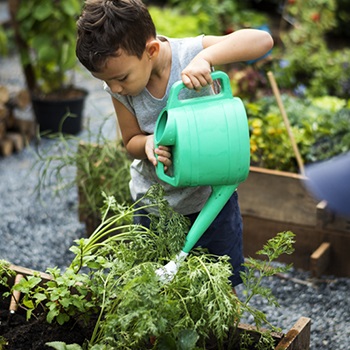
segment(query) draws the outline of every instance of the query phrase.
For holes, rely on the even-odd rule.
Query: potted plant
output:
[[[16,40],[27,85],[31,95],[35,117],[41,132],[47,131],[54,132],[62,131],[63,133],[76,134],[81,130],[82,112],[87,91],[73,85],[74,74],[78,63],[75,53],[76,29],[76,20],[80,13],[82,4],[80,0],[59,0],[55,1],[27,0],[9,0],[11,16],[16,35]],[[65,118],[69,116],[75,118]]]

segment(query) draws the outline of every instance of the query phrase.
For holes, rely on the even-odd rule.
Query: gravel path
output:
[[[43,271],[48,267],[57,266],[64,269],[71,256],[69,251],[74,239],[84,236],[86,227],[79,222],[77,212],[78,198],[76,189],[62,192],[59,197],[52,194],[50,190],[44,191],[40,202],[34,190],[38,183],[38,171],[31,169],[36,160],[35,149],[44,150],[53,145],[51,140],[42,140],[38,145],[32,144],[21,152],[5,158],[0,158],[0,258],[22,266]],[[301,316],[312,318],[311,349],[350,350],[350,279],[327,276],[318,281],[312,280],[308,272],[292,270],[285,278],[275,277],[265,280],[264,284],[272,289],[281,305],[279,309],[272,308],[258,300],[253,303],[267,314],[269,321],[286,332]],[[90,131],[97,130],[105,117],[113,114],[110,98],[102,91],[100,83],[85,73],[78,76],[78,82],[90,91],[85,110],[85,124],[89,123]],[[0,58],[0,84],[18,84],[24,86],[22,74],[16,57]],[[103,134],[108,138],[115,138],[116,125],[112,116],[102,129]],[[75,169],[67,169],[67,176],[75,176]],[[86,129],[78,136],[83,139],[87,137]],[[238,287],[238,294],[242,294],[242,289]]]

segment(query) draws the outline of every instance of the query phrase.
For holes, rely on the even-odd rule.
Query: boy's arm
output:
[[[269,51],[273,46],[273,40],[270,34],[265,31],[254,29],[243,29],[224,36],[203,36],[203,50],[197,54],[187,67],[182,71],[182,79],[185,85],[189,88],[199,89],[213,82],[210,75],[212,66],[221,65],[237,62],[252,60],[261,57]]]
[[[153,165],[157,165],[157,160],[154,154],[158,154],[158,160],[164,163],[165,167],[165,171],[171,164],[169,148],[162,146],[154,150],[154,139],[153,135],[146,135],[140,128],[136,118],[123,104],[116,99],[112,97],[112,100],[117,117],[124,145],[128,153],[135,159],[144,159],[148,158]]]

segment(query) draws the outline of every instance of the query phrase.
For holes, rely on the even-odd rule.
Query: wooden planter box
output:
[[[310,347],[310,340],[311,318],[301,317],[288,332],[284,333],[273,333],[273,337],[277,345],[276,344],[275,350],[308,350]],[[27,276],[39,273],[44,282],[50,281],[51,277],[49,274],[34,271],[20,266],[12,265],[9,267],[19,275]],[[239,324],[239,332],[248,332],[253,336],[257,336],[256,329],[255,327],[245,324]],[[15,277],[13,279],[12,284],[14,283]]]
[[[350,241],[350,219],[341,217],[327,210],[327,205],[326,201],[318,202],[308,192],[302,183],[306,178],[297,174],[251,167],[248,179],[238,187],[239,201],[243,219],[244,231],[244,243],[245,255],[256,257],[255,252],[263,246],[267,240],[273,237],[276,233],[289,230],[296,234],[295,252],[291,255],[283,256],[280,262],[293,263],[294,267],[312,271],[313,277],[318,277],[322,274],[328,274],[346,277],[350,277],[350,257],[349,253]]]

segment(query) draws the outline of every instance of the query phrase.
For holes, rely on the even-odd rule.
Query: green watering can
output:
[[[173,186],[212,186],[212,192],[187,235],[184,247],[174,260],[157,270],[157,274],[163,278],[169,280],[175,275],[181,262],[185,259],[189,252],[194,246],[219,213],[241,182],[245,181],[249,172],[250,156],[249,130],[246,112],[242,102],[238,97],[233,97],[228,76],[223,71],[212,72],[212,80],[220,79],[221,85],[221,92],[215,95],[197,97],[183,100],[178,98],[180,91],[186,87],[180,80],[171,87],[167,104],[160,114],[157,121],[154,134],[155,146],[171,146],[173,163],[170,175],[165,173],[163,163],[158,162],[156,169],[157,176],[163,181]]]

